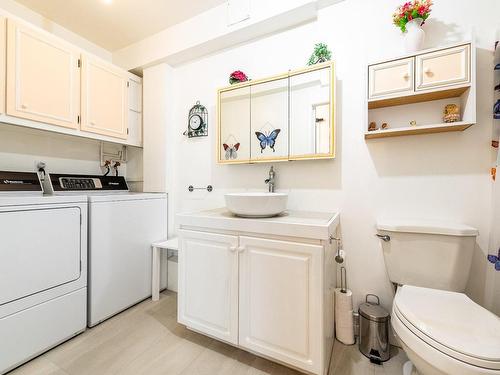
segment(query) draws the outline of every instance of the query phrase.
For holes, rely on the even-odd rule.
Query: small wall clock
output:
[[[183,133],[190,138],[197,137],[208,136],[208,112],[205,106],[201,105],[198,100],[195,105],[190,109],[188,117],[188,129]]]

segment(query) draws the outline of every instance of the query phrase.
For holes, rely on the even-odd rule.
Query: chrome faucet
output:
[[[274,193],[275,189],[275,172],[273,167],[272,165],[269,171],[269,178],[265,180],[265,183],[268,184],[269,191],[270,193]]]

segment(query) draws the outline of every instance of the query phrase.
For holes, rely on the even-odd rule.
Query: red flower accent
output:
[[[231,73],[230,78],[234,80],[241,81],[239,82],[244,82],[248,80],[248,78],[245,73],[242,73],[244,72],[237,70],[239,71],[233,71],[235,72]]]

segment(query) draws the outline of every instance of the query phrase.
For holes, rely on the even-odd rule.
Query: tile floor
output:
[[[72,339],[13,371],[8,375],[102,375],[106,374],[135,375],[143,374],[182,375],[262,375],[266,374],[285,375],[296,375],[300,373],[186,329],[176,321],[176,293],[164,292],[158,302],[147,300]],[[358,350],[356,346],[345,346],[336,341],[334,349],[334,356],[330,369],[330,375],[400,375],[406,358],[402,351],[394,348],[394,357],[382,366],[371,364]]]

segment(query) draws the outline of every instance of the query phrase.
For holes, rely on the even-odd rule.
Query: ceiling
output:
[[[188,19],[209,9],[225,2],[226,0],[80,0],[15,0],[21,4],[109,51],[114,51],[129,45],[158,32],[168,27]]]

